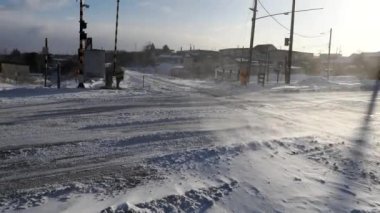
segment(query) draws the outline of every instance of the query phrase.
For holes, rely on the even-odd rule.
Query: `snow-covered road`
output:
[[[208,82],[171,79],[153,75],[145,75],[145,89],[141,85],[142,73],[128,72],[127,84],[131,89],[116,91],[67,89],[59,91],[52,89],[17,89],[0,91],[0,211],[51,212],[99,212],[128,211],[203,212],[261,212],[350,211],[355,210],[380,211],[379,112],[372,115],[367,143],[358,143],[372,92],[324,92],[282,93],[265,91],[253,92],[229,86],[214,85]]]

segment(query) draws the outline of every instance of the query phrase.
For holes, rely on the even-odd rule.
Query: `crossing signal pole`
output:
[[[79,62],[79,75],[78,77],[79,81],[78,88],[84,88],[84,70],[83,72],[84,66],[84,47],[87,39],[87,35],[84,31],[87,27],[87,23],[83,20],[84,12],[84,7],[89,8],[89,5],[83,3],[84,0],[80,0],[80,21],[79,19],[80,26],[79,35],[80,33],[79,42],[78,56]]]

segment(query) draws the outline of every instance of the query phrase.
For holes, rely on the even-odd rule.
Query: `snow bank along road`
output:
[[[240,89],[231,94],[230,88],[214,87],[197,82],[164,79],[158,76],[147,78],[148,90],[138,89],[131,79],[141,79],[141,74],[130,72],[129,79],[133,90],[110,91],[88,90],[15,89],[0,92],[0,211],[5,212],[174,212],[333,212],[380,212],[379,112],[372,115],[366,134],[362,134],[365,115],[371,97],[371,92],[272,93],[265,91],[239,94]]]

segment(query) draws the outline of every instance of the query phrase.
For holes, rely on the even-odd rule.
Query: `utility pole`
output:
[[[118,28],[119,11],[119,4],[120,0],[117,0],[116,18],[115,35],[115,44],[114,48],[113,63],[113,74],[112,76],[116,75],[117,59],[117,44]],[[112,84],[112,77],[111,79],[111,86]]]
[[[284,65],[283,69],[284,67],[284,77],[286,81],[287,70],[288,68],[288,56],[285,56]]]
[[[328,61],[327,70],[328,80],[330,76],[330,64],[331,50],[332,34],[332,28],[330,28],[330,35],[329,42],[328,57]]]
[[[251,29],[250,46],[249,52],[248,67],[248,78],[250,77],[251,71],[252,62],[253,52],[254,37],[255,33],[256,18],[257,12],[257,0],[254,0],[254,7],[249,9],[253,11],[252,25]]]
[[[49,53],[48,48],[48,38],[45,38],[45,45],[44,49],[45,59],[45,66],[44,81],[44,87],[47,87],[47,80],[48,64],[48,57]]]
[[[59,62],[57,66],[57,89],[60,89],[61,85],[61,62]]]
[[[239,67],[237,74],[237,81],[239,81],[240,77],[240,72],[243,65],[244,51],[244,46],[242,46],[241,51],[241,55]]]
[[[269,79],[270,63],[270,52],[268,47],[267,51],[266,60],[266,81],[268,85]]]
[[[293,49],[294,31],[294,26],[295,12],[295,8],[296,0],[293,0],[292,9],[291,25],[290,36],[290,40],[288,56],[288,69],[286,74],[285,75],[285,82],[286,84],[290,84],[291,78],[291,73],[292,61]]]
[[[84,88],[84,70],[83,72],[84,66],[84,49],[85,43],[87,39],[87,34],[83,30],[87,28],[87,24],[83,19],[84,12],[83,9],[84,7],[89,8],[89,5],[83,3],[84,0],[80,0],[80,19],[79,21],[80,25],[80,29],[79,34],[80,32],[79,45],[78,53],[79,65],[79,75],[78,77],[79,81],[78,88]]]
[[[241,61],[240,59],[241,65],[243,63],[244,53],[244,45],[241,49],[241,59],[240,57]]]

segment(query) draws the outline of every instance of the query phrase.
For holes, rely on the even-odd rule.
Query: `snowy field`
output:
[[[175,79],[146,73],[142,87],[143,74],[127,70],[123,90],[75,89],[69,87],[75,83],[68,82],[63,90],[5,85],[0,91],[0,212],[230,212],[380,212],[380,122],[378,109],[369,117],[366,113],[371,103],[378,104],[378,100],[371,102],[372,91],[362,89],[369,88],[373,82],[361,82],[350,77],[340,77],[327,81],[319,77],[301,79],[290,86],[271,84],[265,88],[255,85],[242,88],[236,83]],[[101,83],[94,82],[86,86],[98,88]]]

